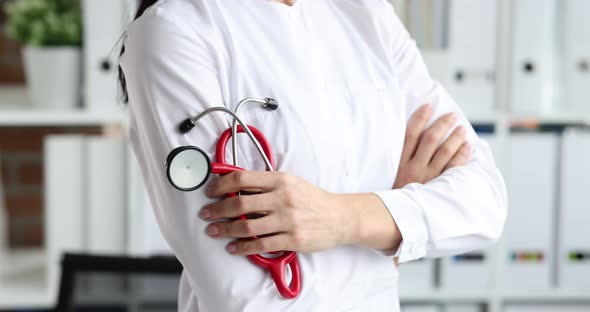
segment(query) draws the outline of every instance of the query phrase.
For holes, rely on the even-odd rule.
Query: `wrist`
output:
[[[381,250],[396,250],[401,242],[401,235],[397,226],[386,206],[378,196],[372,193],[360,193],[358,194],[342,194],[340,198],[342,205],[343,211],[347,211],[349,218],[349,222],[345,223],[349,229],[347,230],[348,238],[348,243]]]
[[[332,193],[332,204],[334,220],[336,220],[339,231],[338,235],[339,237],[339,245],[358,245],[362,238],[362,223],[360,219],[362,213],[359,208],[361,205],[357,202],[359,201],[358,194],[348,194]]]

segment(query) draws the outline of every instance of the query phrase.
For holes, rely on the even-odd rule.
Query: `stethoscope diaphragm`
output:
[[[172,185],[179,190],[184,191],[190,191],[197,190],[205,184],[211,174],[212,168],[211,161],[204,151],[195,146],[183,146],[174,149],[168,156],[166,163],[167,178]]]

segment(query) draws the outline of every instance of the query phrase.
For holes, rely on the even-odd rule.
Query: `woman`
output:
[[[184,267],[179,296],[180,311],[391,311],[400,308],[397,296],[397,271],[390,258],[395,257],[401,262],[460,253],[487,246],[500,237],[506,214],[505,186],[487,146],[475,133],[459,108],[443,88],[431,79],[417,48],[386,0],[308,0],[286,1],[254,0],[162,0],[143,2],[136,20],[130,26],[121,65],[127,84],[131,112],[130,135],[162,233]],[[273,146],[279,172],[249,171],[227,175],[209,183],[205,191],[180,192],[168,184],[162,165],[169,151],[181,145],[197,145],[212,155],[217,138],[233,121],[226,115],[214,114],[203,119],[190,135],[181,136],[176,130],[179,122],[210,107],[224,105],[232,110],[245,97],[274,98],[281,104],[279,110],[270,112],[254,107],[244,108],[242,118],[265,133]],[[304,282],[300,296],[290,301],[280,297],[269,275],[242,256],[276,250],[297,250]],[[239,163],[247,168],[263,170],[263,163],[250,142],[239,137]],[[246,189],[261,190],[261,194],[224,199],[223,194]],[[230,219],[245,213],[263,213],[262,218],[245,221]],[[253,241],[236,238],[275,234]],[[429,120],[438,120],[426,129]]]

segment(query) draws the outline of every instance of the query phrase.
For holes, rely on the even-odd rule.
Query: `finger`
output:
[[[229,193],[238,192],[242,190],[255,189],[266,191],[272,190],[274,186],[278,184],[280,173],[263,171],[237,171],[220,177],[209,185],[206,192],[207,196],[213,198],[222,196]]]
[[[206,231],[209,236],[216,238],[246,238],[265,235],[280,232],[285,229],[281,229],[282,226],[277,217],[273,215],[270,215],[265,217],[257,219],[238,220],[234,221],[214,223],[208,226]]]
[[[432,115],[432,106],[429,104],[425,104],[419,108],[416,112],[414,112],[408,121],[402,154],[401,161],[406,162],[413,156],[420,137]]]
[[[243,240],[230,243],[226,246],[226,250],[230,253],[236,255],[249,255],[266,253],[270,253],[275,251],[290,250],[290,237],[286,234],[278,234],[276,235],[270,236],[254,240]]]
[[[262,193],[264,194],[241,196],[229,197],[223,200],[204,206],[199,213],[199,217],[205,220],[211,221],[226,218],[235,218],[245,214],[258,213],[266,214],[273,210],[276,206],[274,194],[268,193]]]
[[[436,176],[440,175],[440,174],[447,165],[451,159],[455,156],[462,145],[465,141],[465,136],[466,132],[464,127],[460,126],[455,129],[451,135],[447,138],[443,144],[438,147],[432,160],[429,166],[434,172]]]
[[[416,152],[413,159],[419,163],[425,165],[429,164],[433,157],[436,150],[447,133],[454,126],[457,119],[456,118],[453,113],[448,113],[441,117],[424,132],[420,138]]]
[[[470,161],[472,149],[470,144],[467,142],[463,144],[459,150],[444,169],[445,171],[451,168],[452,168],[465,165]]]

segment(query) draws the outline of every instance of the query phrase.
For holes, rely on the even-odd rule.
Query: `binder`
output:
[[[128,16],[125,7],[128,1],[114,0],[83,0],[82,5],[83,14],[84,42],[83,48],[84,58],[85,92],[85,106],[89,111],[102,112],[106,111],[111,112],[117,109],[118,98],[117,94],[118,86],[118,51],[114,52],[110,60],[109,57],[118,40],[123,34]]]
[[[446,87],[450,85],[449,72],[450,74],[449,55],[448,51],[444,50],[422,50],[422,56],[425,63],[432,78],[438,81],[442,85]],[[455,96],[454,92],[452,96]],[[458,101],[461,105],[462,103]]]
[[[590,191],[587,185],[587,180],[590,175],[590,131],[574,131],[565,131],[562,145],[560,214],[558,260],[558,283],[560,287],[567,289],[581,289],[590,290],[590,239],[590,228],[588,224],[590,213],[588,206],[590,202]]]
[[[545,114],[553,111],[555,91],[553,78],[555,73],[554,62],[556,22],[556,0],[518,0],[512,2],[513,16],[512,39],[513,55],[511,69],[512,84],[511,99],[511,111],[518,114]]]
[[[401,14],[404,18],[408,30],[420,49],[425,50],[439,50],[447,48],[448,14],[448,0],[414,0],[412,1],[406,1],[404,6],[405,14]]]
[[[494,111],[495,95],[496,40],[496,28],[497,0],[451,0],[449,10],[448,53],[449,69],[447,78],[449,91],[468,117],[488,116]]]
[[[491,247],[484,250],[480,250],[441,259],[441,273],[440,284],[442,289],[449,290],[486,290],[492,288],[492,255],[495,248]],[[479,134],[480,138],[488,143],[494,155],[499,155],[497,139],[494,134],[487,133],[483,134]],[[455,310],[446,310],[450,312]]]
[[[564,99],[563,103],[568,111],[576,113],[590,113],[590,100],[587,94],[587,90],[590,85],[590,27],[588,24],[588,12],[590,12],[590,2],[586,0],[561,0],[562,10],[563,31],[561,33],[563,36],[563,62],[562,66],[563,70],[564,85],[563,92]]]
[[[125,143],[122,137],[94,136],[87,138],[88,193],[87,202],[88,211],[87,242],[88,251],[94,254],[121,255],[126,253],[126,227],[127,223],[126,212],[126,195],[127,191],[126,170],[126,152]]]
[[[492,249],[482,251],[476,251],[451,257],[445,258],[441,260],[441,288],[448,290],[484,290],[492,288],[491,281],[492,268],[491,265],[491,257]]]
[[[554,265],[554,251],[555,223],[556,213],[555,206],[557,182],[558,146],[559,141],[557,135],[553,133],[520,133],[511,135],[508,140],[508,172],[506,176],[510,213],[504,229],[504,245],[506,253],[500,256],[504,264],[500,283],[503,289],[548,289],[552,284],[552,269]]]
[[[173,253],[160,231],[153,211],[138,163],[133,151],[129,147],[128,152],[128,163],[129,189],[128,202],[129,210],[128,247],[130,254],[138,256],[163,255],[172,255]]]
[[[398,271],[400,276],[399,281],[400,279],[399,287],[401,293],[412,293],[432,290],[434,288],[435,278],[435,259],[422,258],[418,260],[399,264]]]
[[[84,252],[84,230],[86,226],[85,222],[87,214],[85,196],[86,179],[85,156],[85,144],[83,135],[52,135],[45,138],[44,143],[44,184],[45,224],[45,242],[47,250],[47,261],[49,290],[53,293],[57,291],[58,281],[60,274],[60,263],[64,252]]]

